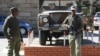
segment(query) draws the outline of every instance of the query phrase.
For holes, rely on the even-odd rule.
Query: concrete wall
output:
[[[18,8],[20,12],[18,18],[21,20],[31,23],[31,24],[33,27],[35,31],[37,28],[36,24],[37,25],[36,21],[37,23],[37,16],[39,9],[38,11],[39,4],[39,0],[0,0],[0,15],[9,15],[10,14],[9,9],[9,8],[13,7],[17,7]]]

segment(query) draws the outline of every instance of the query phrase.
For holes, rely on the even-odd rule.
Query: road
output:
[[[99,38],[98,37],[99,33],[98,35],[99,32],[98,31],[94,31],[94,34],[92,35],[94,35],[92,39],[91,34],[92,33],[87,33],[89,34],[87,38],[86,36],[86,32],[85,31],[85,36],[83,37],[84,39],[83,43],[84,42],[83,44],[94,44],[99,42],[98,40]],[[1,53],[0,51],[0,56],[7,56],[7,48],[6,50],[7,44],[7,40],[4,36],[0,36],[0,42],[1,40],[0,45],[0,49]],[[35,46],[34,45],[36,46],[39,45],[39,38],[37,37],[36,36],[31,44],[31,46]],[[24,36],[23,40],[24,38],[24,44],[25,42],[28,46],[28,40],[27,36]],[[24,54],[24,52],[23,51],[19,52],[21,53],[21,56],[25,55]],[[62,38],[64,37],[60,38],[60,39],[64,39]],[[58,42],[58,44],[59,44],[59,43]]]
[[[7,40],[5,38],[1,38],[0,41],[1,41],[0,44],[0,49],[1,53],[0,51],[0,56],[6,56],[6,54],[4,52],[4,47],[8,46],[7,45]]]

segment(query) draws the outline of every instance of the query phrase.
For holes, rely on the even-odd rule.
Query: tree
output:
[[[85,0],[84,2],[83,0],[83,4],[87,7],[89,8],[90,4],[89,0]]]

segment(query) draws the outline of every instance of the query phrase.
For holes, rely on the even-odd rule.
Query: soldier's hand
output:
[[[14,41],[13,37],[10,37],[8,40],[8,42],[13,42]]]

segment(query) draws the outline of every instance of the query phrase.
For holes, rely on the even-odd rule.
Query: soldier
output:
[[[70,52],[70,56],[81,56],[81,43],[82,33],[83,25],[81,17],[80,18],[77,14],[76,16],[76,7],[72,6],[71,9],[71,14],[65,19],[68,19],[68,25],[70,26],[69,37],[69,42]]]
[[[21,43],[21,40],[23,42],[22,36],[20,32],[19,22],[17,18],[16,17],[18,16],[18,12],[19,12],[17,8],[13,7],[11,8],[10,9],[11,15],[8,16],[5,20],[3,28],[4,34],[6,35],[8,42],[8,56],[13,56],[13,50],[15,52],[15,56],[19,56],[20,47]]]

